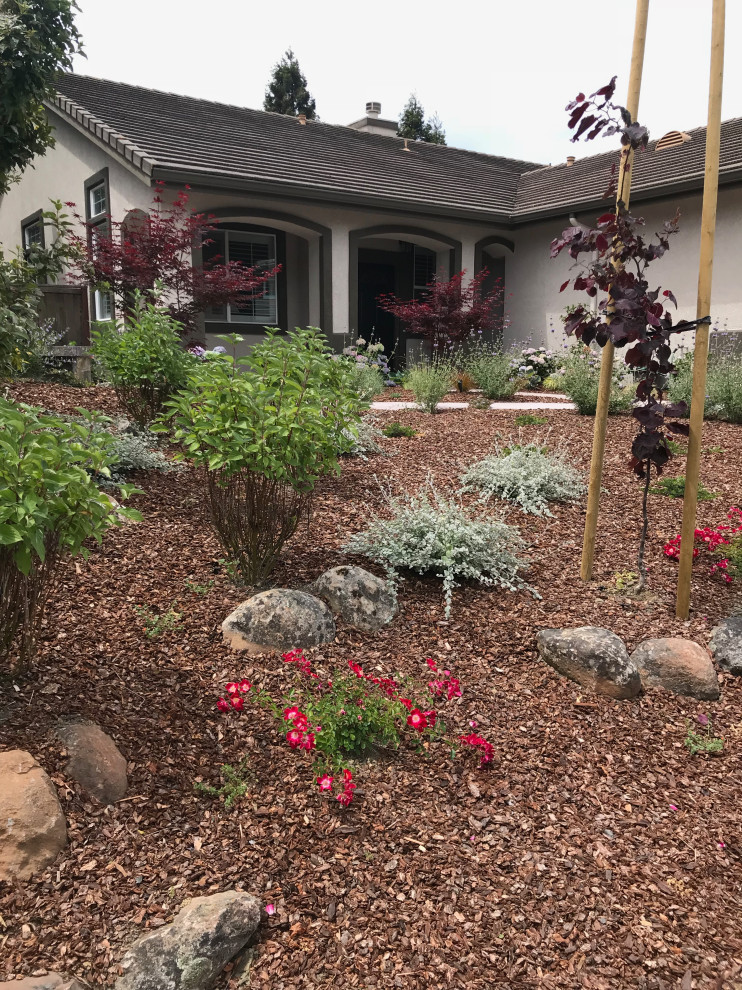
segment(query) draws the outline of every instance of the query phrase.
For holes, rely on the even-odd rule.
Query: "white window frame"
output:
[[[261,294],[254,302],[259,305],[268,301],[272,303],[272,312],[264,318],[260,315],[253,315],[232,311],[239,309],[228,303],[225,308],[225,316],[206,315],[205,323],[228,323],[240,325],[275,326],[278,321],[278,292],[277,277],[275,276],[263,284]],[[270,269],[277,267],[277,239],[275,234],[256,231],[231,230],[223,227],[220,231],[224,236],[224,264],[230,263],[230,239],[259,243],[269,242],[271,257],[255,268],[264,267]]]
[[[114,313],[112,293],[101,290],[95,290],[93,297],[95,316],[95,322],[108,322],[114,320]]]
[[[40,218],[26,224],[23,228],[23,234],[24,250],[30,250],[35,245],[43,245],[44,238],[43,233],[43,222]],[[31,239],[28,234],[32,231],[37,232],[38,236]]]
[[[89,219],[93,220],[108,213],[108,205],[107,184],[105,179],[104,179],[87,188]],[[103,197],[103,209],[95,209],[95,193],[102,190]]]

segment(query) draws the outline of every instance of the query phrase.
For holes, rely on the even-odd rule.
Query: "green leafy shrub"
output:
[[[494,401],[506,399],[512,396],[518,388],[517,373],[513,369],[511,356],[499,348],[481,342],[472,346],[465,359],[465,366],[477,387],[481,389],[487,399]]]
[[[692,756],[702,753],[710,755],[717,755],[723,752],[724,743],[722,738],[713,736],[710,718],[705,715],[700,715],[696,718],[698,723],[705,731],[701,730],[686,721],[686,733],[684,744]]]
[[[742,354],[725,352],[710,355],[708,365],[704,414],[705,418],[714,418],[735,423],[742,423]],[[690,410],[692,394],[693,376],[693,353],[692,351],[675,360],[676,369],[670,379],[668,390],[671,401],[684,401]]]
[[[340,361],[335,361],[320,330],[299,328],[285,335],[274,329],[244,358],[234,363],[229,357],[207,362],[191,378],[187,387],[171,400],[162,428],[169,422],[175,440],[181,443],[190,459],[205,471],[212,526],[245,582],[253,584],[263,580],[270,572],[284,543],[293,535],[302,517],[308,514],[316,481],[325,474],[339,472],[339,457],[344,444],[342,430],[357,428],[360,419],[359,400]]]
[[[437,405],[451,389],[451,384],[453,369],[445,359],[435,359],[428,362],[422,362],[409,368],[405,374],[404,383],[405,387],[412,391],[416,401],[423,411],[433,414],[437,412]]]
[[[113,323],[99,323],[91,333],[92,351],[114,388],[119,400],[129,416],[141,427],[153,422],[162,412],[166,403],[180,388],[184,387],[197,360],[183,348],[178,325],[166,310],[151,303],[145,304],[139,296],[134,314],[124,327]]]
[[[577,346],[572,348],[564,362],[560,379],[561,389],[575,405],[580,415],[594,415],[597,407],[600,373],[600,355],[588,348]],[[632,408],[635,396],[635,386],[622,386],[620,369],[617,365],[614,369],[609,404],[609,414],[628,413]]]
[[[463,491],[480,490],[484,500],[494,497],[514,502],[526,513],[543,516],[553,516],[547,505],[551,502],[565,502],[578,500],[586,489],[581,474],[568,463],[567,455],[561,452],[547,453],[544,447],[534,443],[521,446],[512,446],[487,457],[471,466],[462,477]]]
[[[218,788],[198,781],[194,783],[194,790],[206,796],[223,801],[225,810],[229,810],[244,797],[249,793],[250,785],[254,782],[255,776],[249,765],[249,759],[245,758],[235,767],[229,764],[222,765],[220,772],[222,783]]]
[[[453,591],[458,579],[473,580],[487,586],[496,586],[515,591],[527,587],[518,572],[526,566],[517,555],[524,545],[517,530],[502,522],[472,515],[457,501],[439,494],[430,480],[419,492],[397,496],[385,492],[387,516],[373,516],[365,530],[352,536],[345,548],[348,552],[360,553],[384,567],[391,579],[398,580],[402,571],[408,569],[423,575],[432,574],[443,578],[446,617],[450,615]]]
[[[656,494],[666,496],[672,498],[683,498],[685,494],[685,476],[677,477],[660,477],[651,490]],[[705,487],[699,480],[698,487],[698,493],[697,497],[699,501],[715,500],[716,495]]]
[[[397,421],[389,422],[383,429],[382,432],[386,437],[393,438],[401,438],[399,437],[411,438],[417,435],[417,431],[411,426],[403,424]]]
[[[177,601],[164,612],[159,612],[148,606],[134,606],[135,611],[140,619],[147,638],[153,639],[172,631],[176,631],[182,628],[182,613],[176,610]]]
[[[25,660],[32,654],[45,603],[55,578],[60,560],[65,556],[88,555],[84,543],[91,538],[100,542],[107,529],[121,521],[116,517],[140,518],[134,511],[113,507],[109,498],[96,487],[91,474],[107,474],[112,440],[109,434],[94,431],[95,417],[88,413],[89,426],[44,414],[39,410],[0,399],[0,587],[0,657],[5,657],[19,638],[21,658]],[[123,488],[124,498],[132,490]]]

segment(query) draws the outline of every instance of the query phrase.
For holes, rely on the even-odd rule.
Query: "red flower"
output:
[[[225,712],[230,710],[230,705],[228,701],[224,698],[219,698],[217,702],[217,707],[220,712]]]
[[[343,771],[344,780],[347,782],[348,781],[352,781],[353,777],[352,773],[349,769],[345,768]]]
[[[238,711],[242,711],[244,708],[244,702],[242,698],[236,695],[231,698],[231,702],[232,708]]]
[[[241,680],[238,686],[240,691],[244,693],[248,692],[251,688],[251,683],[245,679]]]
[[[407,724],[414,729],[421,732],[427,727],[428,723],[424,714],[419,709],[415,708],[411,710],[411,711],[407,719]]]
[[[287,731],[286,738],[291,748],[295,749],[301,746],[304,735],[302,731],[295,729]]]
[[[437,672],[438,668],[436,662],[431,658],[427,658],[426,661],[427,664],[432,671]]]
[[[238,692],[239,688],[238,684],[234,682],[226,683],[226,691],[230,694],[234,695]]]
[[[335,799],[345,807],[349,806],[353,799],[352,793],[344,792],[336,796],[338,797]]]
[[[289,722],[289,721],[293,722],[295,716],[301,713],[297,706],[292,706],[284,709],[283,713],[285,721]]]
[[[412,711],[412,700],[405,698],[398,698],[399,703],[403,705],[408,711]]]
[[[315,739],[315,735],[311,732],[307,732],[304,738],[300,744],[300,748],[305,750],[310,751],[316,747]]]
[[[334,778],[328,774],[324,774],[316,778],[320,791],[328,791],[332,789]]]
[[[437,715],[435,711],[426,711],[422,713],[431,728],[435,726],[437,718]]]
[[[462,692],[460,688],[460,683],[458,679],[453,679],[453,678],[448,681],[448,699],[450,700],[455,697],[462,697]]]

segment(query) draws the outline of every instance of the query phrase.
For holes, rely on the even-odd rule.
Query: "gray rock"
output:
[[[21,750],[13,750],[0,753],[0,880],[25,879],[50,865],[67,843],[66,822],[54,785],[46,773],[29,753]]]
[[[8,982],[0,982],[0,990],[88,990],[87,985],[78,979],[54,972],[48,972],[46,976],[36,977],[25,977],[20,980],[12,980]]]
[[[8,983],[0,983],[0,990],[88,990],[88,985],[72,976],[66,976],[62,973],[47,973],[46,976],[24,976],[22,980],[12,980]]]
[[[222,623],[223,640],[234,650],[246,651],[251,654],[265,653],[274,649],[287,651],[296,648],[309,648],[333,641],[337,632],[332,614],[325,604],[317,598],[304,592],[286,589],[273,589],[255,595],[236,608]]]
[[[84,789],[105,805],[114,803],[124,796],[128,787],[127,770],[127,762],[111,738],[98,726],[93,723],[69,723],[58,726],[55,734],[64,743],[69,755],[66,773],[81,784]]]
[[[125,973],[116,981],[116,990],[206,990],[214,983],[223,968],[247,943],[259,925],[261,914],[261,904],[251,895],[235,891],[229,891],[187,901],[172,923],[145,935],[134,943],[120,962]]]
[[[709,649],[720,668],[734,675],[742,675],[742,616],[723,619],[713,630],[709,644]]]
[[[662,687],[677,695],[688,696],[701,700],[717,700],[720,695],[719,682],[709,654],[705,649],[694,642],[680,638],[657,638],[644,641],[630,656],[639,671],[644,689]]]
[[[365,632],[375,632],[392,621],[397,610],[395,598],[389,590],[387,582],[362,568],[348,565],[342,565],[325,571],[309,588],[313,593],[326,602],[334,613],[340,615],[348,625]]]
[[[620,638],[608,630],[599,627],[585,626],[566,630],[544,629],[537,634],[537,648],[542,659],[560,673],[594,693],[618,699],[634,698],[641,691],[641,681],[639,673]]]

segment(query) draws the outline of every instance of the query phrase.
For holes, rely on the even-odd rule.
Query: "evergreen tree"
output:
[[[417,98],[416,94],[412,93],[399,118],[398,136],[409,139],[442,145],[446,145],[445,132],[441,122],[436,113],[427,122],[425,119],[424,108]]]
[[[304,113],[308,119],[318,119],[316,113],[316,102],[307,89],[307,81],[291,48],[289,48],[281,59],[274,67],[271,81],[266,89],[263,107],[265,111],[294,116]]]

